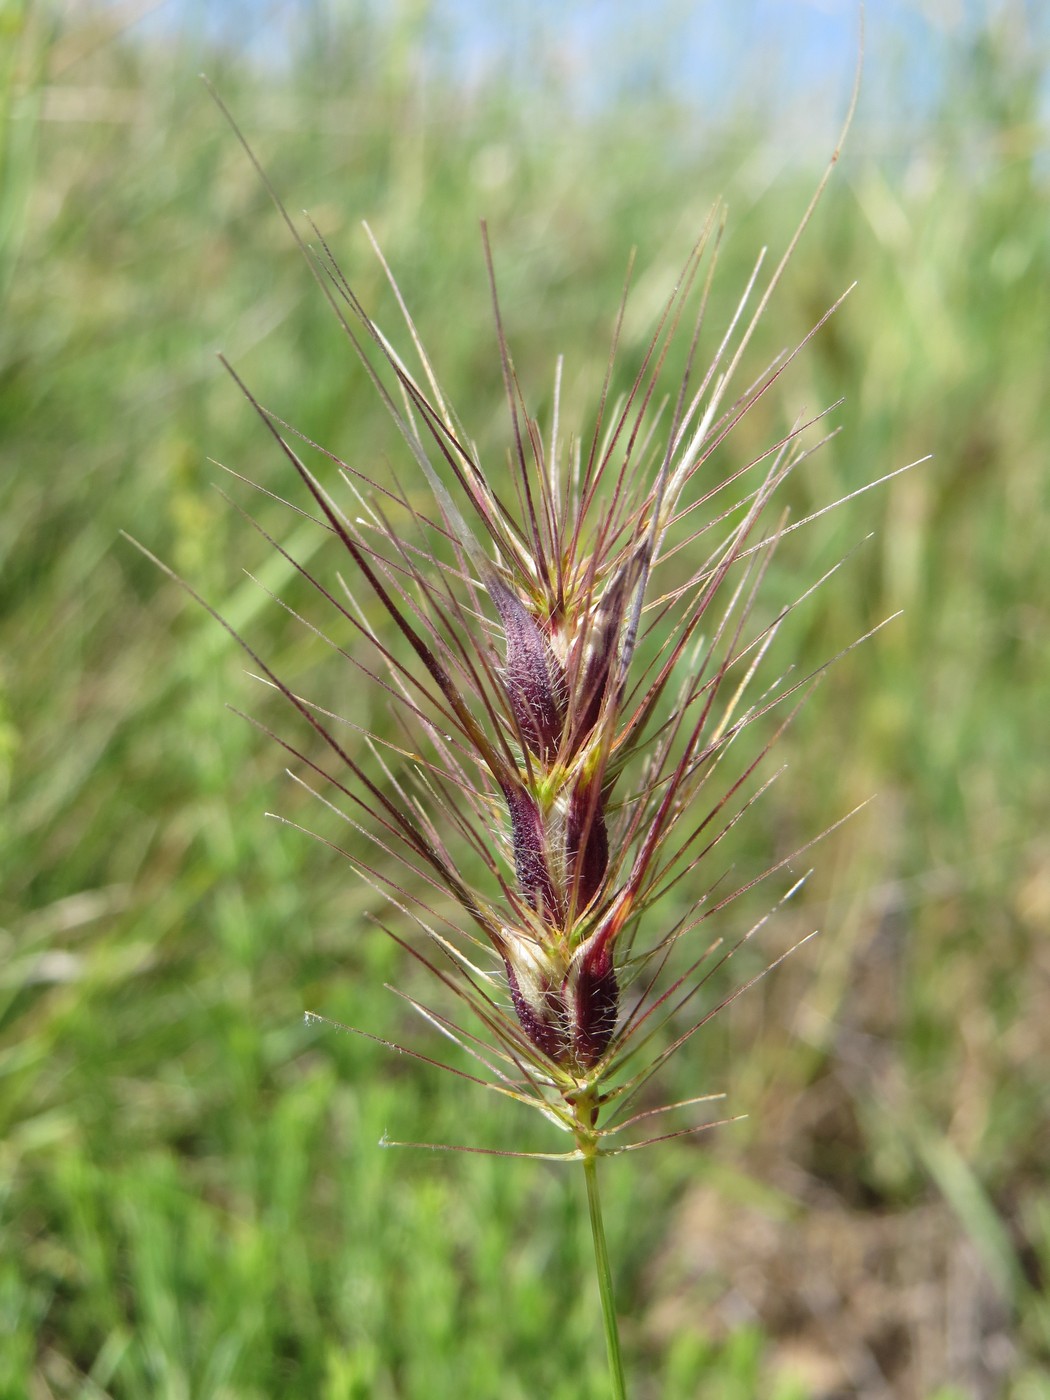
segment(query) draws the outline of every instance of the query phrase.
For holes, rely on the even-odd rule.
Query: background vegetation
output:
[[[241,571],[284,585],[279,563],[217,492],[214,457],[280,493],[288,475],[210,352],[221,345],[267,403],[354,463],[407,473],[394,434],[250,169],[194,75],[206,66],[292,206],[313,211],[367,305],[389,324],[391,307],[357,221],[374,224],[451,396],[492,462],[506,452],[504,418],[476,218],[489,218],[516,364],[537,413],[548,411],[555,354],[566,354],[566,413],[587,428],[629,249],[638,245],[640,270],[623,346],[625,380],[659,301],[716,194],[731,205],[715,310],[732,304],[759,245],[782,249],[826,159],[837,126],[799,119],[811,102],[842,110],[849,85],[850,40],[781,114],[756,52],[715,114],[661,87],[656,32],[645,69],[582,104],[555,32],[519,18],[504,40],[516,61],[464,79],[439,6],[407,6],[382,22],[364,10],[306,7],[254,48],[251,5],[223,35],[169,19],[128,27],[129,9],[7,3],[0,5],[0,848],[0,1397],[599,1398],[604,1367],[576,1174],[530,1161],[379,1150],[380,1137],[551,1148],[527,1122],[363,1041],[302,1025],[305,1007],[434,1052],[434,1036],[381,988],[407,976],[402,957],[364,918],[377,905],[326,848],[262,817],[303,807],[274,746],[223,708],[231,702],[282,723],[222,632],[118,537],[129,530],[195,583],[293,681],[380,728],[385,710]],[[873,792],[879,799],[820,848],[806,900],[784,913],[736,980],[816,924],[824,935],[715,1023],[664,1078],[667,1099],[724,1088],[746,1123],[609,1164],[610,1234],[635,1392],[639,1397],[1050,1397],[1048,1118],[1050,571],[1048,564],[1050,229],[1046,24],[1020,2],[923,29],[933,78],[918,101],[887,14],[872,5],[868,86],[845,159],[754,349],[753,368],[801,334],[854,276],[859,289],[732,447],[742,455],[843,393],[842,432],[792,487],[801,515],[928,451],[934,460],[791,537],[770,584],[780,598],[859,543],[847,570],[793,619],[786,661],[812,666],[899,607],[904,617],[835,667],[782,747],[791,771],[740,838],[739,869],[760,869]],[[245,503],[306,553],[321,547],[308,526],[245,492]]]

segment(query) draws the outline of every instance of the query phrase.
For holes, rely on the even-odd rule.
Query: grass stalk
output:
[[[612,1276],[603,1220],[597,1165],[597,1151],[584,1152],[583,1164],[587,1190],[589,1215],[609,1365],[613,1400],[626,1400],[627,1395],[616,1312]]]

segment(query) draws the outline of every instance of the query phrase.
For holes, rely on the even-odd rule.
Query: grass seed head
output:
[[[352,826],[383,853],[375,865],[348,851],[350,862],[428,935],[431,952],[393,934],[468,1009],[482,1033],[418,1006],[486,1067],[488,1087],[534,1106],[576,1137],[577,1152],[606,1151],[605,1139],[644,1115],[622,1116],[645,1082],[715,1012],[688,1013],[711,972],[751,935],[673,960],[706,920],[758,881],[724,889],[721,875],[705,881],[704,864],[756,799],[748,788],[806,681],[789,675],[751,699],[755,675],[792,602],[762,624],[754,611],[759,588],[784,525],[773,513],[782,483],[813,450],[804,435],[821,413],[750,459],[733,458],[731,435],[837,306],[742,392],[732,388],[749,344],[837,158],[837,151],[779,264],[761,287],[761,256],[728,324],[710,325],[709,297],[724,221],[714,210],[668,295],[634,378],[618,401],[610,395],[624,310],[617,315],[605,384],[591,433],[575,460],[556,439],[548,446],[525,406],[504,333],[487,233],[483,240],[508,409],[511,483],[486,468],[450,408],[390,270],[373,242],[402,312],[420,367],[414,374],[365,310],[315,227],[318,247],[309,249],[275,195],[275,201],[432,491],[433,506],[328,454],[366,512],[357,520],[344,512],[295,450],[292,434],[241,386],[312,498],[321,523],[343,547],[407,653],[374,632],[351,586],[344,598],[305,566],[295,565],[341,621],[373,644],[401,726],[404,742],[376,734],[369,745],[380,772],[341,742],[327,715],[293,692],[256,656],[264,674],[320,736],[337,765],[333,773],[281,739],[285,747],[371,819]],[[726,760],[743,729],[779,709],[780,727],[733,773]],[[688,912],[662,930],[656,907],[663,893],[689,882]],[[450,897],[463,916],[445,931],[426,886]],[[468,849],[486,873],[480,880],[460,858]]]

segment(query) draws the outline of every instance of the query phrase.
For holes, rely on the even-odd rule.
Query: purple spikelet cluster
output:
[[[367,508],[355,521],[338,506],[269,413],[240,385],[308,491],[321,523],[352,559],[355,577],[386,616],[394,647],[370,629],[350,583],[334,587],[294,564],[343,623],[371,641],[408,741],[387,746],[412,762],[403,773],[387,762],[379,735],[367,745],[375,765],[253,653],[257,666],[327,746],[338,767],[331,772],[282,739],[285,748],[372,820],[354,827],[411,873],[398,875],[346,853],[357,869],[417,922],[439,951],[431,956],[394,935],[466,1005],[483,1035],[439,1018],[463,1048],[489,1045],[499,1091],[536,1104],[596,1151],[599,1110],[630,1096],[652,1070],[618,1074],[635,1050],[696,994],[704,951],[670,974],[670,958],[698,925],[755,882],[718,894],[720,874],[705,882],[700,867],[750,803],[745,789],[780,729],[731,775],[720,762],[742,729],[783,703],[807,678],[769,689],[758,704],[741,700],[790,603],[765,625],[752,620],[758,588],[779,534],[768,507],[786,477],[809,453],[801,438],[822,413],[749,461],[735,460],[726,439],[810,338],[773,364],[734,400],[728,389],[795,243],[758,294],[760,260],[729,322],[709,328],[709,293],[723,224],[716,210],[686,261],[639,358],[637,373],[617,400],[610,392],[625,309],[617,317],[604,390],[589,431],[567,448],[553,432],[549,445],[526,409],[504,335],[487,235],[485,247],[508,410],[512,491],[503,475],[486,470],[447,403],[385,261],[423,371],[417,380],[372,321],[315,229],[321,253],[301,247],[434,495],[431,507],[329,455]],[[691,912],[665,930],[644,921],[667,890],[689,880]],[[451,898],[462,923],[440,932],[427,887]],[[669,355],[684,346],[684,368],[667,384]],[[460,855],[474,853],[469,877]]]
[[[550,617],[541,622],[499,581],[488,586],[503,625],[506,649],[502,678],[508,710],[527,761],[505,789],[519,893],[535,914],[535,923],[509,942],[505,957],[513,1003],[524,1030],[543,1053],[559,1063],[583,1070],[592,1066],[607,1048],[617,1023],[618,982],[604,939],[580,932],[589,928],[589,911],[601,892],[608,868],[609,846],[601,777],[605,759],[596,729],[619,640],[618,629],[605,626],[587,641],[593,652],[584,665],[566,666],[553,651]]]

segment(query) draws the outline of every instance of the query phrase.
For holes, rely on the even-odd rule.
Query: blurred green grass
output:
[[[285,72],[264,73],[187,35],[162,50],[88,12],[63,24],[47,6],[6,5],[0,169],[0,860],[0,1396],[599,1397],[606,1387],[574,1174],[522,1161],[380,1151],[380,1136],[551,1148],[515,1116],[366,1043],[302,1025],[305,1008],[435,1051],[381,984],[406,976],[400,956],[365,920],[376,905],[324,848],[262,817],[304,811],[276,749],[222,707],[269,711],[227,637],[118,537],[126,529],[170,562],[255,640],[282,675],[378,726],[386,713],[241,572],[281,572],[218,492],[210,455],[281,493],[287,474],[210,352],[220,345],[267,403],[351,462],[405,473],[392,430],[254,177],[193,75],[204,62],[291,204],[313,211],[367,305],[390,323],[390,299],[355,222],[367,215],[393,264],[448,392],[491,460],[504,453],[504,411],[475,219],[489,219],[517,370],[540,415],[548,408],[555,354],[566,354],[566,401],[582,426],[595,399],[628,250],[638,245],[640,272],[622,347],[625,380],[657,306],[715,194],[731,204],[715,311],[732,304],[758,246],[786,242],[834,137],[796,161],[773,163],[741,111],[698,144],[683,113],[653,93],[641,107],[573,118],[553,77],[538,100],[486,85],[468,93],[419,79],[426,32],[407,9],[394,24],[332,19]],[[1042,1293],[1050,1252],[1046,1198],[1050,856],[1046,713],[1050,707],[1046,333],[1050,318],[1050,201],[1042,101],[1046,53],[993,22],[956,34],[942,106],[890,154],[869,148],[863,108],[846,157],[754,349],[753,367],[801,335],[854,275],[861,285],[732,450],[764,447],[794,416],[847,395],[842,432],[791,486],[799,515],[929,451],[935,459],[786,541],[770,582],[779,598],[873,532],[844,573],[793,619],[785,661],[813,666],[895,609],[904,617],[835,667],[783,745],[791,770],[739,845],[747,869],[792,849],[873,791],[879,800],[820,850],[807,904],[784,914],[756,960],[818,923],[825,936],[713,1025],[664,1080],[667,1099],[726,1087],[747,1125],[609,1164],[610,1232],[632,1369],[639,1396],[832,1395],[812,1357],[860,1352],[876,1369],[848,1394],[967,1395],[985,1366],[989,1395],[1047,1396],[1050,1320]],[[844,1234],[938,1210],[960,1253],[907,1266],[895,1347],[864,1330],[857,1277],[824,1312],[800,1286],[795,1313],[752,1308],[746,1266],[755,1217],[774,1224],[788,1262],[830,1203]],[[924,1288],[945,1291],[960,1257],[988,1280],[978,1317],[999,1350],[931,1376],[921,1357],[938,1331],[908,1310]],[[685,1228],[699,1197],[716,1200],[734,1237],[727,1258]],[[254,498],[249,507],[284,538],[288,515]]]

